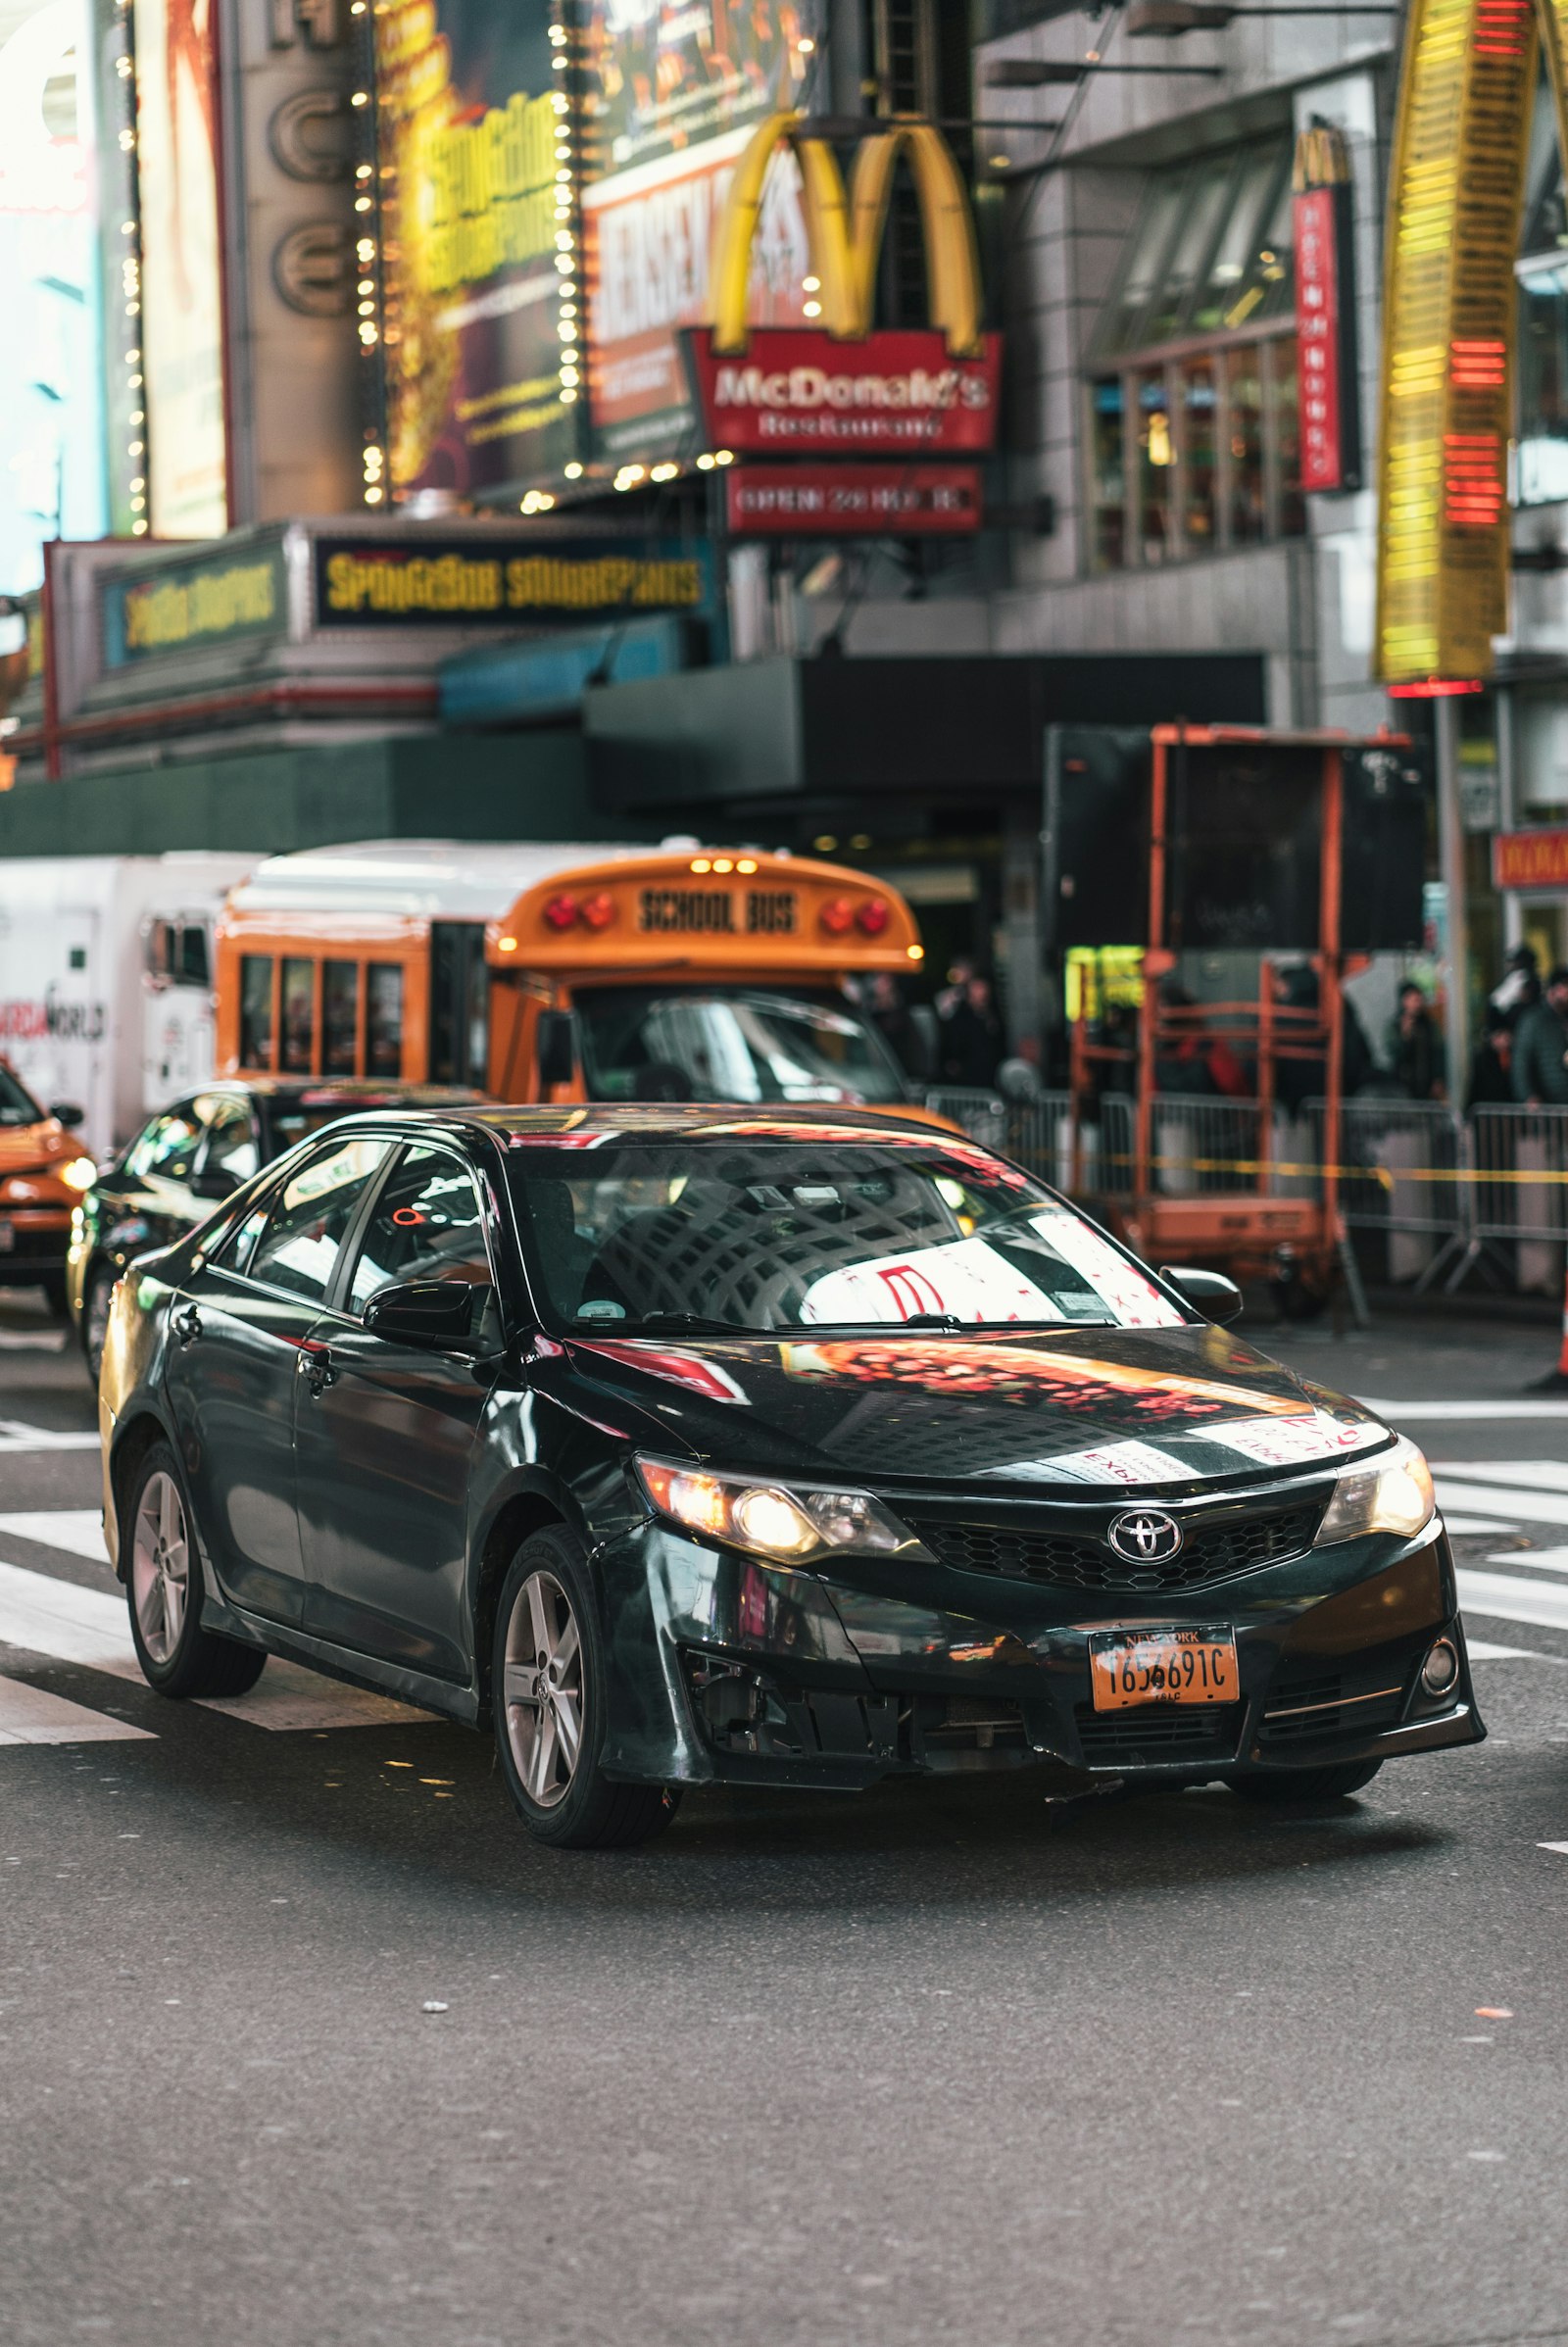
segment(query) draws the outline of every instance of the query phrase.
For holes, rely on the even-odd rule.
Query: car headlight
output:
[[[97,1169],[94,1160],[85,1156],[80,1156],[56,1169],[58,1178],[70,1188],[79,1193],[84,1193],[90,1189],[96,1180]]]
[[[864,1492],[824,1491],[674,1467],[638,1456],[635,1462],[640,1483],[656,1512],[683,1528],[784,1564],[809,1562],[831,1553],[894,1556],[930,1561],[930,1551],[874,1496]]]
[[[1432,1475],[1422,1452],[1406,1439],[1400,1437],[1393,1450],[1374,1461],[1342,1474],[1313,1544],[1324,1545],[1379,1532],[1410,1538],[1421,1532],[1435,1514],[1436,1502]]]

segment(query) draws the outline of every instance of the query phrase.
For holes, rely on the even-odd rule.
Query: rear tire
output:
[[[492,1659],[492,1699],[499,1763],[514,1805],[531,1836],[550,1847],[605,1849],[636,1845],[663,1829],[673,1816],[679,1791],[657,1785],[615,1783],[598,1765],[606,1727],[607,1677],[590,1575],[582,1548],[564,1527],[538,1532],[522,1544],[508,1571],[498,1606]]]
[[[1288,1771],[1241,1771],[1224,1779],[1231,1790],[1250,1800],[1269,1806],[1326,1805],[1348,1797],[1364,1788],[1379,1772],[1383,1762],[1377,1761]]]
[[[144,1677],[156,1691],[172,1698],[220,1697],[245,1693],[257,1683],[268,1660],[265,1649],[213,1634],[201,1628],[203,1571],[174,1452],[166,1442],[153,1445],[136,1468],[123,1517],[126,1589],[132,1638]]]

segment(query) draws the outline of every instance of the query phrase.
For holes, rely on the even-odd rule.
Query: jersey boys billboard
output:
[[[781,103],[807,103],[811,53],[799,45],[819,33],[820,0],[704,0],[676,8],[652,0],[587,0],[582,204],[589,317],[589,381],[596,445],[605,456],[656,454],[673,447],[692,422],[690,396],[678,343],[679,330],[707,319],[712,246],[736,168],[755,127]],[[804,323],[810,269],[799,172],[790,157],[771,174],[751,254],[750,316],[760,326]]]
[[[575,371],[563,366],[575,314],[564,302],[572,261],[570,108],[554,66],[566,37],[546,0],[391,0],[374,17],[375,147],[379,185],[388,468],[395,499],[425,490],[493,502],[512,488],[559,471],[576,448]]]

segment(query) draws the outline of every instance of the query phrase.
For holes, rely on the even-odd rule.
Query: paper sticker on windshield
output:
[[[1014,1269],[982,1239],[973,1238],[873,1258],[832,1271],[810,1285],[802,1302],[802,1321],[807,1324],[853,1322],[904,1323],[922,1315],[951,1314],[968,1323],[1004,1323],[1020,1320],[1056,1323],[1063,1317],[1052,1298]]]
[[[1314,1409],[1298,1416],[1246,1420],[1201,1429],[1204,1440],[1234,1450],[1262,1466],[1287,1466],[1343,1455],[1383,1442],[1385,1431],[1376,1423],[1343,1421]]]
[[[1121,1325],[1128,1327],[1175,1327],[1183,1325],[1181,1313],[1161,1296],[1151,1280],[1092,1227],[1070,1213],[1055,1208],[1029,1217],[1032,1226],[1112,1309]]]
[[[1079,1451],[1042,1461],[1043,1469],[1054,1477],[1129,1488],[1169,1483],[1191,1477],[1192,1466],[1152,1445],[1132,1440]]]

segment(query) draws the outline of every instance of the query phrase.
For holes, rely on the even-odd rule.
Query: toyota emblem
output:
[[[1180,1525],[1166,1512],[1151,1509],[1140,1509],[1123,1513],[1112,1522],[1107,1535],[1110,1545],[1120,1558],[1131,1564],[1149,1566],[1164,1563],[1175,1556],[1182,1546],[1183,1537]]]

